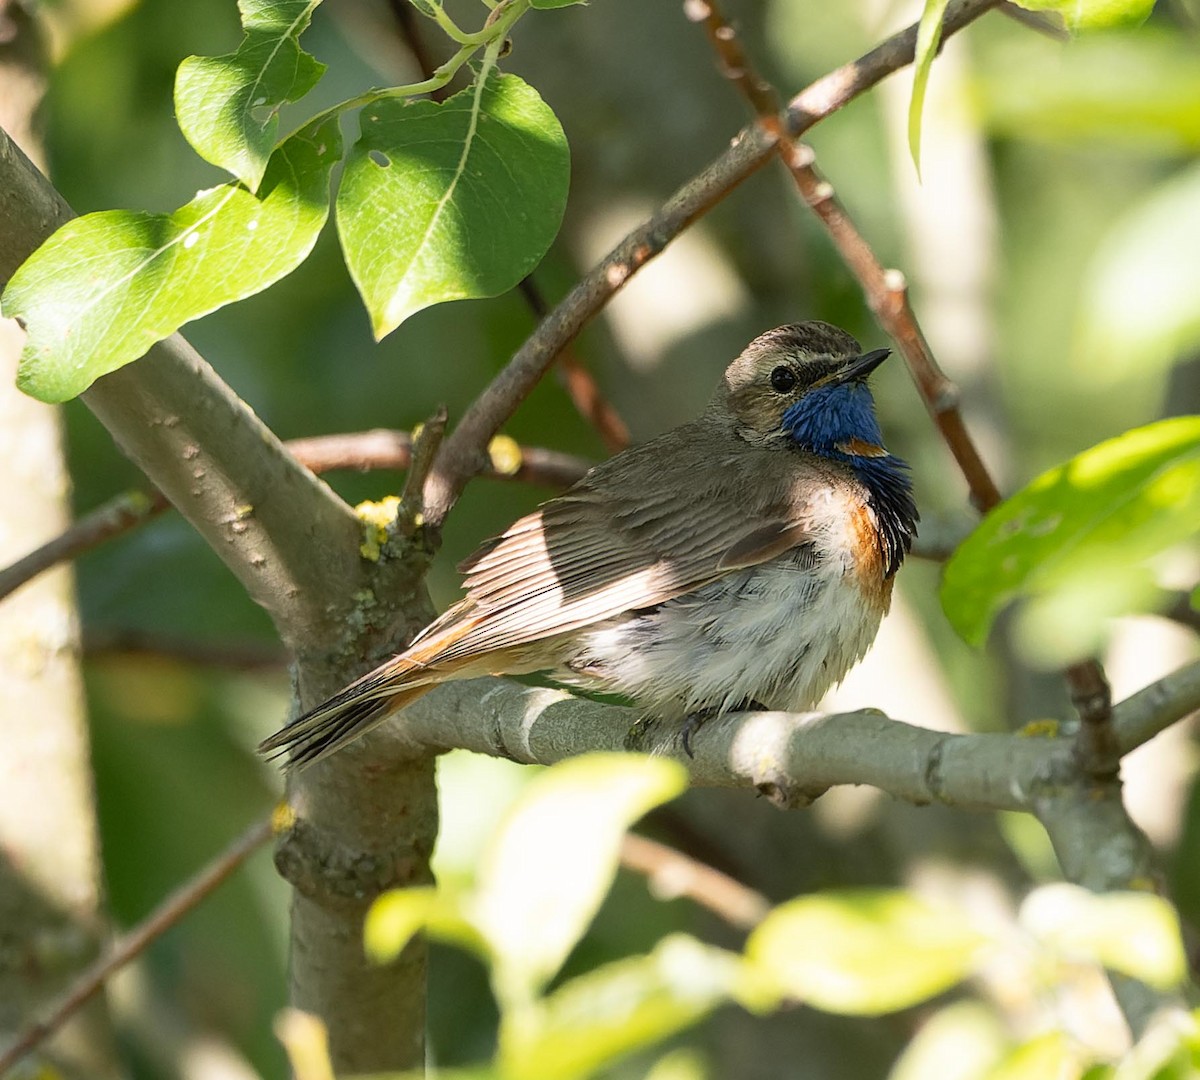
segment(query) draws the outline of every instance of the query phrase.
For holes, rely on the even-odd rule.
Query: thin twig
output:
[[[646,877],[650,888],[659,898],[670,899],[685,896],[712,912],[735,928],[750,930],[769,913],[771,905],[763,895],[724,873],[666,845],[637,834],[630,833],[623,838],[619,859],[623,866]]]
[[[578,357],[571,345],[567,344],[561,351],[557,367],[561,382],[579,413],[597,432],[611,454],[629,447],[631,440],[630,431],[616,410],[604,396],[592,374]],[[534,315],[540,321],[549,313],[549,307],[531,274],[521,281],[518,288]]]
[[[486,445],[552,365],[561,351],[642,266],[659,254],[680,233],[729,194],[739,184],[768,161],[776,146],[755,124],[741,131],[724,154],[681,188],[653,216],[628,235],[583,278],[546,317],[508,363],[476,399],[443,446],[426,491],[427,518],[436,526],[442,522],[470,478],[486,467]],[[794,138],[913,59],[917,28],[915,23],[865,55],[817,80],[790,101],[786,114],[788,131]],[[948,6],[943,25],[944,40],[996,5],[1000,0],[957,0]]]
[[[1000,5],[998,11],[1029,29],[1042,34],[1056,41],[1063,42],[1069,41],[1071,36],[1059,17],[1047,12],[1028,10],[1013,2],[1005,2]]]
[[[415,428],[412,435],[411,460],[405,480],[395,521],[396,527],[403,535],[410,536],[423,520],[423,492],[426,479],[445,434],[448,417],[447,409],[443,404],[427,421]]]
[[[62,533],[0,571],[0,600],[25,583],[59,563],[70,560],[112,538],[123,534],[156,516],[171,505],[161,493],[132,491],[117,496],[74,522]]]
[[[139,628],[110,628],[100,629],[84,626],[82,648],[86,659],[134,657],[156,657],[194,665],[246,671],[275,670],[283,668],[287,662],[287,653],[276,644],[247,640],[236,642],[223,640],[211,641],[147,631]]]
[[[883,328],[899,345],[921,397],[966,480],[975,506],[984,514],[1001,502],[1001,495],[965,425],[959,406],[960,392],[936,362],[910,304],[906,282],[900,270],[886,269],[838,200],[832,185],[818,173],[812,148],[795,141],[779,121],[777,96],[769,84],[756,74],[732,28],[714,0],[686,0],[687,17],[703,22],[723,73],[740,89],[753,108],[766,137],[775,137],[778,153],[790,172],[801,195],[825,227],[833,245],[861,285],[868,304]],[[1101,780],[1116,775],[1120,757],[1112,722],[1111,695],[1100,663],[1089,660],[1069,666],[1064,672],[1080,722],[1076,751],[1081,766],[1088,775]]]
[[[0,571],[0,600],[45,570],[126,533],[154,517],[170,505],[163,495],[154,491],[122,493],[81,518],[59,535]],[[412,440],[408,433],[384,428],[362,432],[292,439],[285,444],[291,453],[316,474],[340,470],[402,470],[410,467]],[[539,485],[555,489],[567,488],[584,476],[593,463],[577,456],[541,448],[518,446],[515,467],[501,469],[489,464],[484,476]]]
[[[87,969],[49,1011],[45,1018],[28,1026],[0,1056],[0,1077],[61,1026],[95,994],[114,973],[134,959],[215,890],[257,850],[270,839],[275,830],[273,817],[254,824],[198,873],[171,893],[148,917],[116,941],[106,954]]]

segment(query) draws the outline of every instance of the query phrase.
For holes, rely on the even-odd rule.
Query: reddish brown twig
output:
[[[767,138],[774,137],[778,152],[794,179],[801,196],[825,226],[832,243],[862,287],[867,303],[886,332],[898,343],[920,395],[965,478],[975,505],[984,514],[997,505],[1002,497],[967,430],[959,406],[959,388],[945,376],[933,356],[910,305],[904,276],[897,270],[885,268],[837,199],[832,185],[818,173],[812,149],[795,141],[779,120],[778,99],[772,88],[756,74],[733,30],[720,11],[715,0],[685,0],[688,17],[703,22],[723,73],[736,84],[750,103]],[[1089,775],[1101,779],[1115,776],[1121,758],[1112,722],[1111,697],[1103,669],[1091,659],[1070,666],[1064,671],[1080,721],[1077,749],[1080,764]]]
[[[445,443],[426,491],[427,518],[440,525],[470,478],[486,466],[486,445],[551,366],[562,349],[640,268],[661,252],[681,232],[730,193],[740,183],[769,160],[777,145],[755,124],[739,133],[729,150],[675,193],[656,214],[632,232],[591,270],[546,317],[508,363],[477,398]],[[913,59],[917,29],[916,23],[858,59],[822,77],[791,100],[786,113],[786,129],[794,138]],[[943,24],[944,40],[996,5],[1000,0],[957,0],[948,7]]]
[[[269,818],[253,825],[197,874],[174,891],[143,921],[115,942],[105,955],[88,968],[49,1011],[45,1018],[32,1024],[19,1034],[13,1043],[0,1054],[0,1077],[56,1030],[88,1001],[114,973],[134,959],[217,888],[274,834],[273,819]]]
[[[592,375],[568,344],[561,351],[557,367],[563,385],[580,415],[596,430],[608,451],[615,453],[627,447],[631,440],[629,429],[617,412],[604,396]],[[545,318],[550,310],[532,276],[528,276],[517,286],[538,321]]]
[[[712,912],[732,926],[746,930],[753,929],[767,914],[772,906],[764,896],[728,875],[673,848],[633,833],[624,836],[619,858],[624,867],[645,876],[652,891],[662,898],[669,899],[685,896]]]
[[[134,529],[170,506],[158,491],[123,493],[76,521],[66,531],[0,571],[0,599],[49,568]],[[311,437],[287,441],[287,448],[307,467],[317,474],[339,470],[408,469],[413,441],[408,433],[383,428],[364,432]],[[500,469],[489,463],[483,475],[561,489],[578,481],[593,463],[577,456],[539,448],[518,447],[514,467]]]

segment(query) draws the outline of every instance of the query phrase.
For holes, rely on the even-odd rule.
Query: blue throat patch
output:
[[[802,448],[829,459],[847,464],[866,489],[879,526],[879,541],[887,578],[894,574],[910,549],[919,517],[913,498],[907,463],[893,455],[873,456],[849,454],[837,447],[856,440],[868,445],[882,447],[883,440],[870,391],[864,382],[853,382],[819,387],[805,394],[783,414],[782,428]]]

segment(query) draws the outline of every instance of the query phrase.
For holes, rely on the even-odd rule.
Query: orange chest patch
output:
[[[868,604],[883,613],[889,610],[893,584],[892,578],[885,578],[885,570],[882,545],[874,512],[865,502],[856,507],[851,514],[849,524],[850,543],[854,556],[854,578]]]

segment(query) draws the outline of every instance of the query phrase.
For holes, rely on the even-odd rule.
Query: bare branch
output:
[[[83,653],[90,660],[111,657],[159,657],[188,664],[247,671],[283,670],[287,663],[287,653],[278,645],[248,640],[233,642],[224,640],[210,641],[136,629],[95,629],[85,626],[82,643]]]
[[[273,820],[269,818],[253,825],[197,874],[174,891],[143,921],[116,941],[104,956],[83,973],[70,989],[48,1012],[45,1019],[30,1026],[0,1054],[0,1075],[4,1074],[56,1030],[94,996],[112,975],[135,958],[214,891],[274,834]]]
[[[423,494],[425,482],[445,433],[448,415],[444,404],[423,424],[414,429],[412,437],[411,462],[404,482],[395,524],[401,535],[411,536],[423,519]]]
[[[427,518],[437,526],[443,521],[468,480],[485,466],[487,443],[538,382],[561,351],[629,279],[672,240],[768,160],[775,143],[755,124],[738,133],[729,150],[675,193],[654,216],[633,231],[567,294],[472,405],[443,447],[426,492]],[[862,57],[821,78],[791,100],[787,112],[787,129],[794,138],[913,59],[917,28],[916,23]],[[947,38],[997,4],[1000,0],[958,0],[947,8],[943,36]]]
[[[631,436],[627,426],[611,404],[607,401],[591,373],[577,356],[571,345],[567,343],[560,352],[558,367],[561,381],[580,415],[597,431],[608,450],[615,453],[630,445]],[[549,312],[549,307],[531,274],[521,281],[518,287],[538,321],[544,319]]]
[[[165,510],[170,504],[159,492],[148,494],[137,491],[122,493],[76,521],[62,533],[0,571],[0,600],[27,582],[59,563],[71,560],[109,539],[122,535]]]
[[[768,914],[771,906],[769,901],[761,894],[726,874],[675,849],[635,833],[629,833],[623,838],[620,854],[621,863],[625,868],[644,875],[652,892],[661,900],[686,896],[736,928],[750,930]]]
[[[78,519],[64,532],[0,571],[0,600],[42,572],[132,530],[171,506],[161,492],[125,492]],[[365,432],[319,436],[289,440],[284,446],[305,466],[317,474],[339,470],[404,470],[410,467],[412,440],[407,432],[376,428]],[[578,481],[593,463],[577,456],[541,448],[521,446],[515,469],[500,470],[489,464],[484,476],[562,489]]]
[[[674,758],[689,768],[694,785],[755,788],[782,806],[804,805],[834,784],[868,784],[912,803],[940,802],[969,809],[1034,810],[1042,797],[1079,775],[1071,737],[1012,734],[953,734],[915,727],[873,711],[832,715],[767,712],[733,714],[706,722],[693,740],[694,760],[682,752],[678,730],[638,724],[636,710],[573,697],[564,691],[527,687],[499,678],[446,683],[409,706],[383,732],[404,746],[440,753],[457,747],[530,764],[547,764],[591,750],[636,749]],[[1123,754],[1200,707],[1200,664],[1198,660],[1114,706],[1114,721]]]

